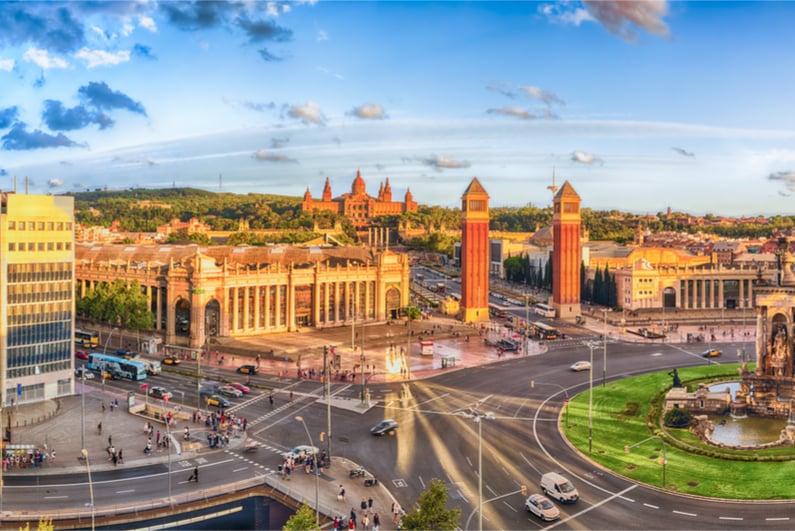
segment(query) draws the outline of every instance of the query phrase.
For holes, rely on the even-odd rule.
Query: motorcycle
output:
[[[349,477],[352,478],[362,477],[365,475],[365,471],[364,467],[358,467],[360,468],[350,470],[349,473]]]
[[[364,480],[364,485],[367,487],[377,486],[378,482],[377,478],[373,477]]]

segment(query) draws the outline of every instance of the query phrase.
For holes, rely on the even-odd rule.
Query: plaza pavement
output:
[[[143,451],[146,441],[143,418],[127,413],[126,396],[90,383],[81,396],[82,382],[75,383],[77,395],[40,403],[12,407],[12,445],[26,445],[57,454],[39,468],[10,468],[3,475],[82,473],[86,464],[79,458],[82,447],[88,451],[92,471],[123,467],[129,468],[169,460],[166,451],[155,451],[148,457]],[[416,342],[422,334],[436,338],[435,356],[421,356],[415,352],[410,358],[410,374],[376,373],[369,381],[401,381],[426,378],[440,372],[475,366],[523,355],[539,355],[546,350],[542,342],[530,342],[528,352],[498,354],[495,349],[484,345],[484,337],[504,337],[511,332],[498,326],[480,331],[445,317],[435,317],[427,321],[411,323],[415,334],[411,336],[403,324],[368,325],[365,352],[374,363],[387,355],[390,348]],[[229,452],[259,468],[268,485],[314,508],[316,480],[318,484],[318,501],[321,512],[331,517],[335,515],[348,516],[352,507],[358,510],[361,499],[373,497],[375,509],[381,514],[382,529],[394,529],[390,509],[394,500],[388,485],[366,488],[361,479],[348,479],[348,470],[359,465],[336,456],[333,466],[321,472],[318,478],[299,469],[287,480],[282,480],[276,470],[256,463],[244,450],[245,436],[233,437],[226,449],[209,449],[205,439],[196,449],[184,450],[181,445],[183,423],[176,425],[172,440],[172,459],[191,461],[208,452]],[[292,333],[289,338],[254,338],[248,342],[249,353],[240,350],[241,342],[236,342],[236,355],[219,351],[231,376],[237,365],[253,362],[253,356],[267,348],[276,348],[288,354],[285,358],[260,358],[260,372],[277,376],[287,384],[296,379],[296,359],[300,353],[302,367],[322,366],[322,345],[336,344],[343,357],[343,368],[352,367],[361,359],[359,353],[343,346],[351,343],[351,330]],[[608,325],[608,337],[629,341],[647,342],[652,341],[627,333],[624,329]],[[365,412],[359,401],[333,398],[332,407]],[[108,435],[116,448],[123,450],[124,462],[115,465],[107,457]],[[698,332],[698,327],[683,327],[667,338],[667,342],[682,342],[689,332]],[[601,334],[605,328],[602,322],[591,317],[585,325],[593,334]],[[339,484],[346,488],[346,501],[337,500]],[[740,339],[718,333],[716,342]],[[121,406],[113,411],[107,406],[111,400],[118,400]],[[442,367],[442,357],[454,360],[454,364]],[[164,437],[164,424],[154,424]],[[4,506],[4,515],[13,512],[13,507]],[[3,425],[8,423],[7,411],[3,411]],[[75,426],[85,425],[85,435]],[[101,421],[102,435],[96,430]],[[277,450],[262,447],[259,451]],[[748,337],[750,347],[754,338]]]

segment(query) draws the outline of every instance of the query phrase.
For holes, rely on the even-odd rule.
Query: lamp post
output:
[[[607,346],[607,341],[606,343],[607,335],[607,327],[606,329],[607,321],[607,309],[603,309],[603,315],[604,319],[603,328],[603,371],[602,386],[604,387],[606,384],[606,380]]]
[[[331,461],[331,438],[332,434],[331,421],[330,383],[331,369],[330,371],[331,362],[327,360],[330,348],[329,345],[324,345],[323,349],[324,371],[324,393],[327,405],[327,431],[326,435],[327,449],[327,458],[329,465]]]
[[[92,531],[95,529],[95,514],[94,499],[93,484],[91,476],[90,462],[89,460],[88,451],[84,448],[80,451],[86,463],[88,477],[90,498],[91,516],[91,527]]]
[[[662,445],[662,459],[661,463],[662,469],[662,487],[664,490],[666,483],[666,466],[667,464],[666,447],[663,437],[658,434],[654,435],[632,445],[625,446],[625,453],[630,454],[630,449],[640,445],[652,439],[659,439]]]
[[[482,414],[474,410],[471,415],[472,419],[478,424],[478,514],[479,520],[478,527],[479,531],[483,531],[483,514],[482,510],[483,504],[483,494],[482,490],[483,486],[482,471],[482,420],[486,419],[491,420],[495,417],[489,413],[485,414]]]
[[[315,508],[316,526],[319,525],[319,470],[317,460],[317,454],[313,455],[315,472]],[[306,425],[302,416],[296,416],[294,420],[301,422],[308,438],[310,447],[314,447],[313,446],[311,435]]]
[[[529,293],[525,290],[525,317],[524,340],[524,354],[528,356],[529,340]]]
[[[81,393],[81,448],[85,448],[85,388],[86,380],[85,376],[86,372],[85,366],[81,373],[81,380],[82,384]]]
[[[103,349],[103,354],[106,354],[108,345],[114,331],[119,331],[118,327],[113,327],[109,333],[107,338],[106,339]]]
[[[589,453],[592,453],[593,431],[593,352],[594,348],[599,347],[597,343],[590,341],[584,343],[590,349],[589,388],[589,434],[588,438],[589,446]]]

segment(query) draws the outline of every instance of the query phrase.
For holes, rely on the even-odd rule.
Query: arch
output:
[[[212,298],[205,306],[205,337],[217,337],[221,331],[219,325],[221,322],[221,308],[219,302]]]
[[[792,375],[792,339],[789,332],[788,319],[786,315],[782,313],[775,313],[770,320],[770,335],[767,340],[767,345],[768,351],[766,373],[777,376]]]
[[[189,337],[191,330],[191,305],[190,301],[184,298],[179,298],[175,305],[175,334],[179,336]]]
[[[388,319],[396,319],[400,317],[401,301],[399,289],[394,287],[387,289],[385,296],[385,312]]]

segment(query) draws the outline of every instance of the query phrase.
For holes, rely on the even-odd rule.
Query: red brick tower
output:
[[[489,286],[489,265],[490,261],[489,250],[489,196],[476,177],[473,179],[462,197],[461,240],[461,317],[465,323],[489,320],[488,304]]]
[[[581,220],[580,207],[581,199],[567,180],[553,197],[553,257],[552,274],[553,278],[552,305],[556,310],[558,317],[572,319],[580,314],[580,277],[582,256],[581,251]]]

